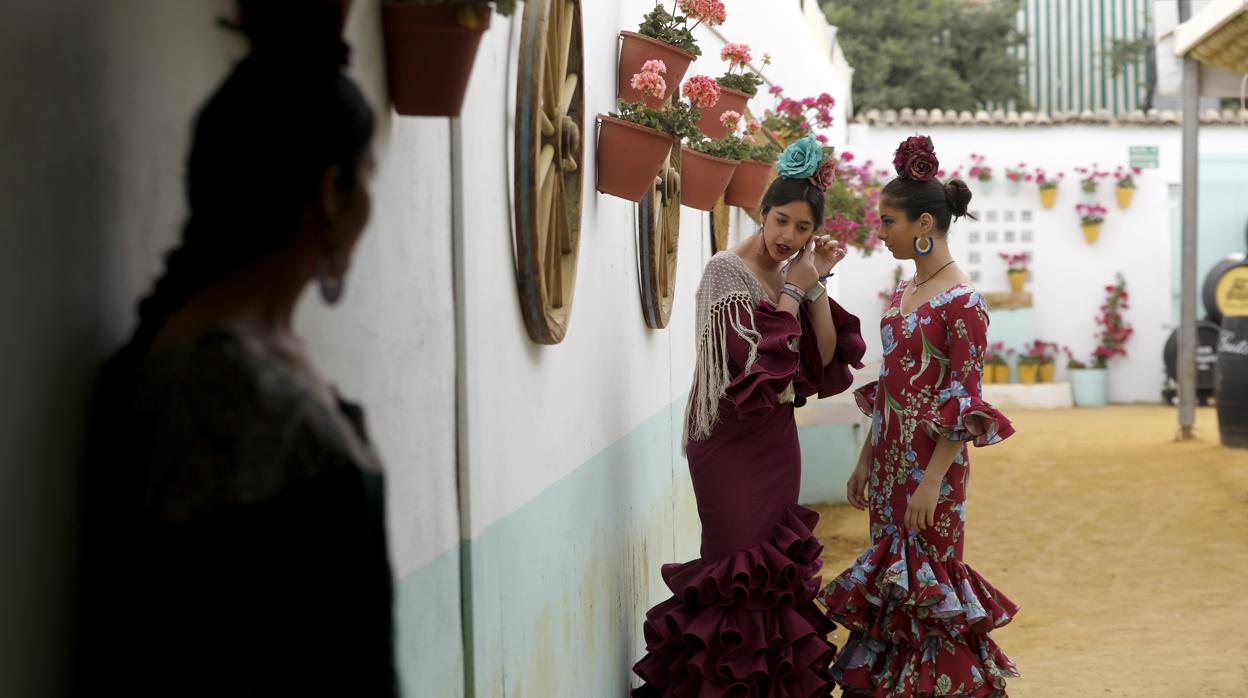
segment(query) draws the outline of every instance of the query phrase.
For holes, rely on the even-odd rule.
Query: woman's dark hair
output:
[[[816,228],[821,227],[824,216],[825,194],[806,179],[789,179],[782,177],[777,177],[771,184],[763,196],[761,204],[761,211],[764,216],[774,207],[781,206],[797,201],[803,201],[809,205]]]
[[[929,213],[935,219],[937,231],[943,233],[947,232],[953,220],[964,216],[974,219],[968,212],[968,207],[972,197],[970,189],[962,179],[954,179],[942,184],[938,179],[919,181],[898,176],[887,183],[881,192],[881,200],[888,205],[902,210],[909,221],[914,221],[924,213]]]
[[[128,348],[142,357],[170,315],[208,285],[278,251],[291,241],[303,209],[317,197],[324,173],[335,166],[340,171],[339,184],[345,191],[354,187],[362,157],[372,139],[375,117],[359,89],[343,72],[349,50],[341,38],[341,4],[335,0],[238,0],[238,22],[225,25],[244,33],[252,48],[198,113],[185,177],[189,214],[180,244],[166,257],[165,270],[151,293],[138,304],[139,324]]]

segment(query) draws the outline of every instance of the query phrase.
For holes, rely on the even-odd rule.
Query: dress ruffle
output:
[[[784,394],[792,384],[800,366],[799,346],[802,338],[802,326],[792,314],[777,310],[764,303],[753,311],[754,330],[759,336],[753,360],[747,371],[742,371],[725,387],[725,394],[732,402],[739,418],[757,417],[770,411],[780,404],[780,395]],[[746,356],[750,353],[743,339],[731,333],[727,340],[730,355]]]
[[[1015,431],[1009,420],[994,407],[976,396],[964,395],[947,398],[929,418],[921,420],[922,426],[932,438],[942,437],[959,442],[971,441],[978,447],[996,444],[1013,435]]]
[[[873,416],[878,392],[878,381],[874,381],[857,389],[853,393],[858,408],[868,417]]]
[[[820,353],[811,313],[818,311],[806,304],[800,314],[803,333],[807,338],[800,347],[802,369],[795,384],[796,392],[799,398],[815,397],[824,398],[842,393],[853,384],[853,374],[851,368],[859,369],[863,367],[862,360],[865,353],[865,343],[861,334],[861,324],[858,318],[847,311],[834,300],[828,298],[828,305],[837,336],[836,348],[830,361],[825,361]],[[805,404],[803,399],[798,405]]]
[[[1019,608],[969,567],[954,557],[942,562],[930,558],[918,533],[886,535],[820,594],[830,618],[851,630],[851,637],[832,668],[836,682],[852,694],[887,698],[917,696],[1004,696],[1005,678],[1019,675],[1013,663],[988,635],[990,630],[1009,624]]]
[[[807,698],[830,696],[832,685],[828,667],[836,648],[825,639],[834,626],[813,602],[821,581],[815,575],[821,565],[821,546],[813,532],[819,514],[793,503],[786,511],[766,542],[713,561],[700,560],[663,566],[662,576],[674,596],[648,612],[644,630],[648,653],[633,669],[646,683],[633,691],[633,696],[695,697],[734,696],[765,698]]]

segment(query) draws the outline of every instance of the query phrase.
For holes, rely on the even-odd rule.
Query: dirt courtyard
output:
[[[1200,409],[1197,419],[1199,441],[1176,443],[1177,410],[1159,406],[1115,406],[1096,409],[1010,412],[1019,433],[999,446],[973,450],[965,560],[1023,608],[1015,622],[993,634],[1018,665],[1023,676],[1010,682],[1011,698],[1158,697],[1248,697],[1248,452],[1220,448],[1214,409]],[[867,544],[866,514],[846,506],[822,507],[818,533],[825,546],[825,583],[846,567]],[[842,646],[846,633],[839,628],[833,641]]]

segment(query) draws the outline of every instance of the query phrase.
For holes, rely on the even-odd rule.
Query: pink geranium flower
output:
[[[741,113],[730,110],[722,113],[719,118],[721,124],[727,128],[731,132],[735,132],[741,118]]]
[[[641,68],[641,72],[652,72],[661,75],[665,75],[667,72],[667,68],[663,60],[653,59],[645,62]]]
[[[667,86],[663,77],[656,72],[641,71],[633,76],[630,83],[631,87],[645,95],[656,98],[661,98],[666,94]]]
[[[719,102],[721,94],[720,85],[713,79],[706,76],[693,76],[682,86],[682,94],[691,101],[696,108],[705,109],[712,107]]]
[[[722,60],[729,62],[733,67],[742,66],[750,62],[752,58],[751,49],[748,45],[741,43],[728,43],[723,48],[720,55]]]

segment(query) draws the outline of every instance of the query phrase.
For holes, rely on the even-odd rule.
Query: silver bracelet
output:
[[[783,295],[787,295],[797,301],[800,305],[805,299],[805,295],[801,289],[797,285],[790,283],[785,283],[782,290]]]

